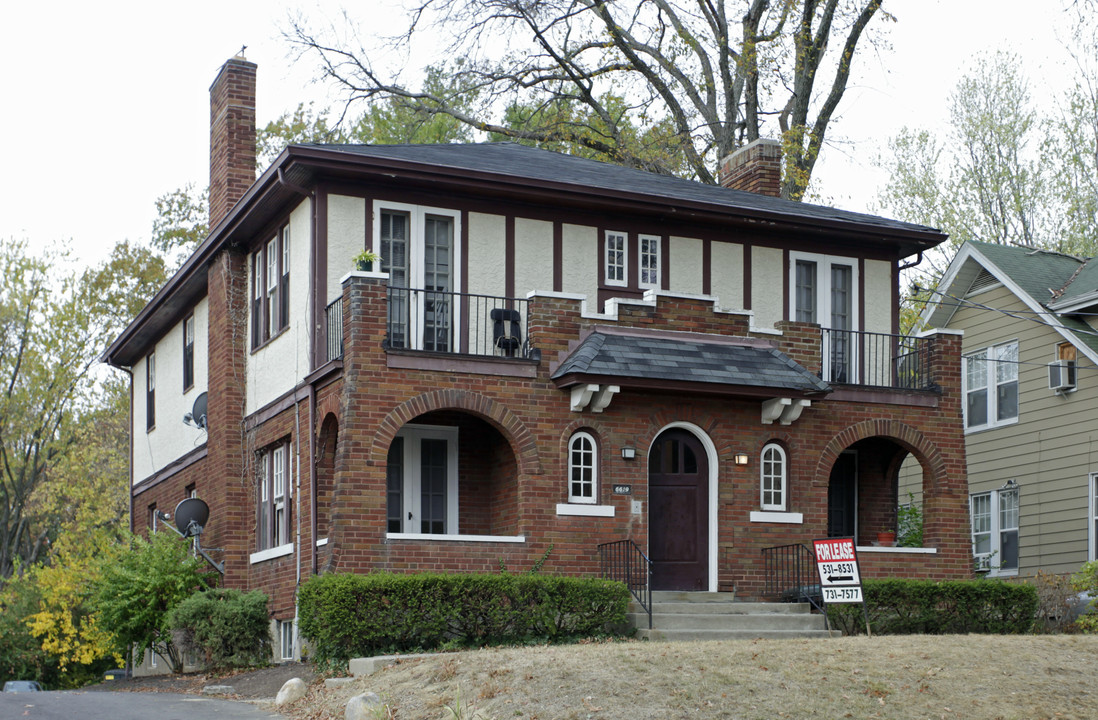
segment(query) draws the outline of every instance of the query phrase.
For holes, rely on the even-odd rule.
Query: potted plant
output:
[[[378,254],[369,249],[366,249],[354,256],[354,261],[356,269],[360,271],[369,271],[373,270],[373,264],[381,259]]]
[[[884,547],[891,547],[895,546],[896,534],[894,531],[881,531],[877,533],[878,545]]]

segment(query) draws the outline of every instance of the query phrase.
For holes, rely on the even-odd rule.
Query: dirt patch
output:
[[[306,698],[279,712],[296,720],[335,720],[343,718],[346,701],[355,694],[372,690],[387,703],[386,719],[425,720],[454,717],[464,720],[591,720],[666,720],[670,718],[759,720],[781,718],[834,720],[844,718],[1014,720],[1094,718],[1098,702],[1098,636],[892,636],[888,637],[671,643],[633,642],[482,650],[404,662],[331,691],[316,683]]]
[[[158,675],[108,681],[84,689],[95,691],[164,692],[199,694],[207,685],[227,685],[234,687],[235,693],[232,697],[251,700],[275,697],[284,683],[294,677],[299,677],[307,683],[312,683],[316,676],[311,665],[299,663],[287,663],[266,668],[219,674],[193,673],[178,675]]]

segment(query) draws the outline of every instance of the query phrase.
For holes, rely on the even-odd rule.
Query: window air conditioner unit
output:
[[[1062,391],[1076,388],[1076,367],[1074,362],[1067,360],[1057,360],[1048,364],[1049,382],[1049,389],[1056,391]]]

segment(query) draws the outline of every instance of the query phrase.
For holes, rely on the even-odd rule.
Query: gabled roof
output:
[[[551,376],[560,388],[586,382],[605,382],[627,387],[640,387],[720,394],[771,397],[777,392],[788,395],[811,396],[831,392],[829,385],[775,348],[746,339],[715,341],[711,337],[685,333],[631,332],[623,330],[597,329],[585,338],[561,363]]]
[[[1098,305],[1098,261],[1032,248],[969,241],[962,246],[940,282],[938,299],[927,306],[921,317],[926,327],[948,327],[956,311],[981,269],[987,271],[1012,292],[1034,313],[1033,320],[1044,322],[1098,363],[1098,336],[1088,324],[1070,315]]]

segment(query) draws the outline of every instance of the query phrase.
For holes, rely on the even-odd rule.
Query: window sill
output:
[[[326,537],[316,541],[316,546],[319,547],[326,546],[330,540]]]
[[[562,516],[614,517],[615,513],[615,507],[611,505],[593,505],[570,503],[562,503],[556,505],[556,515]]]
[[[909,547],[881,546],[872,545],[868,546],[857,546],[857,553],[881,553],[922,554],[937,554],[937,548],[927,547]]]
[[[292,554],[294,550],[293,542],[260,551],[251,554],[249,559],[251,564],[253,564]]]
[[[423,540],[441,542],[477,542],[500,543],[525,543],[525,535],[509,536],[477,535],[453,534],[400,533],[386,533],[386,540]]]
[[[1016,416],[1015,418],[994,423],[981,425],[979,426],[965,427],[964,432],[966,435],[973,434],[1010,426],[1018,424],[1018,419]]]
[[[768,511],[751,511],[750,516],[750,522],[762,522],[786,524],[803,524],[803,513]]]

